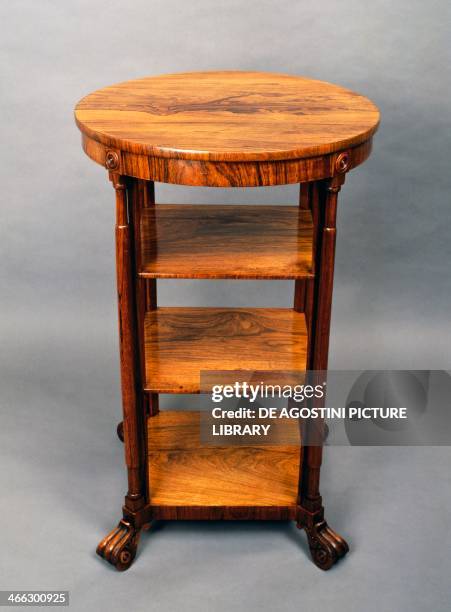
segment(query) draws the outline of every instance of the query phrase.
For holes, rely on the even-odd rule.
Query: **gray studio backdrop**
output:
[[[446,610],[451,521],[445,504],[450,502],[449,449],[329,449],[323,480],[329,520],[351,542],[352,554],[327,576],[319,573],[306,558],[303,535],[284,525],[168,525],[144,539],[139,559],[128,573],[118,576],[94,557],[95,544],[117,522],[125,483],[121,444],[115,439],[114,424],[120,419],[114,268],[114,195],[104,170],[84,156],[72,113],[75,102],[91,90],[126,79],[168,72],[215,69],[250,69],[300,74],[341,84],[369,96],[381,109],[382,121],[371,158],[349,176],[340,198],[330,367],[338,369],[407,368],[449,368],[451,359],[450,296],[450,110],[449,45],[450,3],[446,0],[323,0],[129,0],[19,0],[1,3],[1,248],[0,459],[2,531],[0,553],[0,588],[70,589],[73,609],[123,609],[131,592],[137,609],[177,610],[268,609],[308,609],[316,600],[323,610]],[[287,282],[249,282],[165,281],[159,285],[159,304],[290,306],[293,286]],[[295,186],[248,190],[209,190],[156,184],[157,199],[162,202],[295,203],[299,194]]]

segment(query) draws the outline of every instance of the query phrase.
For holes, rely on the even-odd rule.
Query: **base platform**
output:
[[[300,462],[300,445],[282,446],[233,446],[227,447],[203,446],[200,441],[200,412],[166,411],[148,419],[148,471],[151,508],[152,517],[160,519],[233,519],[289,520],[295,518]],[[293,427],[297,429],[297,423],[293,422]]]

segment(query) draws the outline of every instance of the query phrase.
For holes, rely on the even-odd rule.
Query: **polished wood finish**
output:
[[[177,505],[151,506],[151,514],[154,520],[181,520],[188,521],[193,520],[197,521],[212,520],[216,521],[220,520],[261,521],[281,521],[296,520],[297,512],[296,507],[291,505],[278,506],[272,505],[266,505],[262,506],[252,505],[236,506],[229,503],[224,506],[181,506]],[[225,469],[228,464],[224,464]]]
[[[333,284],[336,232],[337,197],[346,176],[342,173],[329,180],[323,182],[308,193],[301,193],[301,206],[303,194],[313,211],[316,230],[314,237],[314,247],[316,259],[314,266],[316,273],[314,281],[307,281],[312,294],[312,299],[305,309],[309,327],[310,349],[309,360],[309,369],[317,371],[321,381],[325,378],[320,372],[327,370]],[[297,517],[298,526],[305,529],[308,537],[309,547],[315,564],[323,570],[328,570],[350,550],[346,541],[329,526],[324,518],[324,510],[319,487],[325,432],[323,419],[303,423],[303,430],[309,441],[309,445],[301,448],[301,465]],[[324,406],[325,398],[314,403],[318,407]]]
[[[97,554],[116,567],[117,571],[124,571],[129,568],[135,558],[140,535],[140,529],[136,529],[132,523],[122,518],[117,526],[99,543],[96,550]]]
[[[159,182],[193,186],[224,187],[256,187],[281,185],[320,180],[320,179],[333,176],[340,162],[342,153],[333,153],[326,155],[295,159],[268,161],[211,161],[204,159],[182,159],[167,157],[153,157],[124,150],[111,149],[82,133],[82,145],[85,152],[91,159],[108,168],[113,165],[116,171],[131,177]],[[347,162],[347,171],[356,167],[365,161],[371,153],[372,138],[346,150]]]
[[[75,110],[76,123],[84,134],[110,148],[124,150],[153,157],[216,161],[258,161],[305,158],[324,155],[357,145],[369,139],[378,127],[379,111],[371,101],[356,93],[332,84],[298,76],[260,72],[225,71],[165,75],[134,80],[107,87],[90,94],[79,102]]]
[[[317,286],[318,294],[314,338],[314,344],[312,362],[312,370],[327,370],[331,314],[334,268],[336,232],[337,197],[345,178],[343,174],[322,183],[323,199],[322,218],[319,222],[319,228],[320,237],[317,252],[318,261]]]
[[[162,412],[155,418],[151,418],[148,423],[149,467],[149,486],[151,493],[151,505],[161,517],[164,507],[178,508],[188,517],[191,507],[195,516],[197,507],[212,509],[214,518],[229,508],[257,507],[261,510],[266,507],[273,508],[273,517],[278,512],[277,508],[285,508],[287,513],[294,513],[296,505],[299,464],[299,446],[251,446],[207,447],[202,445],[200,439],[200,412]],[[298,432],[297,422],[293,421],[286,425]],[[242,511],[236,510],[242,519]]]
[[[149,462],[150,486],[152,491],[151,502],[153,506],[205,506],[209,507],[246,506],[290,506],[295,507],[296,503],[299,462],[299,452],[295,450],[288,453],[281,448],[272,449],[264,448],[233,447],[225,448],[203,449],[193,453],[181,450],[173,452],[149,452]]]
[[[171,409],[160,412],[157,419],[149,418],[148,423],[148,451],[171,451],[175,450],[192,451],[212,447],[202,442],[202,417],[204,435],[211,421],[209,413],[188,410],[184,411]],[[268,441],[263,444],[255,443],[255,438],[249,437],[241,442],[240,447],[265,448],[271,450],[283,448],[291,450],[298,449],[301,444],[301,435],[299,425],[295,419],[283,418],[272,424],[271,445]],[[213,448],[217,449],[221,447],[215,444]],[[246,421],[237,421],[243,423]]]
[[[242,309],[222,308],[185,308],[167,307],[147,312],[145,320],[146,368],[145,390],[160,393],[200,393],[200,370],[260,370],[264,371],[279,370],[284,371],[305,370],[307,353],[307,336],[304,316],[289,309],[265,308]]]
[[[155,194],[153,182],[138,180],[128,180],[127,195],[129,207],[133,219],[134,239],[134,265],[136,274],[142,267],[142,250],[141,233],[142,219],[155,208]],[[139,356],[141,381],[145,379],[144,335],[144,319],[146,311],[157,308],[157,295],[156,280],[146,281],[139,275],[136,279],[136,298]],[[158,394],[141,394],[141,402],[146,413],[151,414],[157,414],[159,409]]]
[[[277,373],[308,369],[327,370],[336,234],[337,195],[347,173],[369,157],[380,114],[374,104],[362,96],[328,83],[288,75],[237,71],[168,75],[140,79],[102,89],[81,99],[75,111],[76,122],[82,133],[82,146],[87,155],[108,170],[116,190],[117,212],[116,241],[123,421],[117,432],[123,438],[128,475],[128,489],[121,522],[100,543],[96,552],[120,570],[127,569],[135,557],[140,531],[156,519],[293,519],[306,531],[314,564],[327,570],[349,551],[346,542],[326,524],[319,483],[324,435],[323,424],[300,423],[301,436],[308,435],[312,445],[203,447],[194,427],[195,414],[179,412],[159,413],[158,393],[200,393],[200,370],[248,370]],[[295,279],[293,309],[267,308],[157,308],[157,278]],[[300,183],[299,207],[279,206],[155,205],[154,182],[215,187],[253,187]]]
[[[369,154],[372,136],[378,127],[379,113],[375,105],[365,97],[335,85],[302,77],[280,74],[233,71],[166,75],[130,81],[99,90],[83,98],[75,108],[75,119],[83,135],[83,146],[89,156],[109,169],[139,178],[190,185],[223,186],[250,186],[284,184],[314,180],[333,175],[338,156],[345,149],[347,157],[347,170],[361,163]]]
[[[298,507],[297,516],[297,526],[306,530],[309,546],[314,563],[322,570],[328,570],[348,552],[349,548],[347,543],[340,535],[330,528],[324,518],[324,509],[322,508],[314,513],[310,513],[302,507]]]
[[[181,205],[161,205],[146,210],[142,218],[141,233],[142,254],[139,272],[142,278],[188,278],[211,279],[219,278],[276,279],[307,278],[312,276],[312,239],[313,229],[310,211],[293,206]]]
[[[309,363],[312,370],[321,371],[327,371],[333,284],[336,232],[337,197],[344,180],[344,175],[339,175],[333,179],[325,182],[321,186],[321,208],[319,212],[317,245],[316,254],[317,259],[316,268],[319,272],[316,277],[315,288],[317,296],[315,302],[316,307],[313,316],[313,326],[311,335]],[[320,471],[322,460],[322,445],[323,435],[322,431],[312,432],[311,427],[319,428],[319,424],[310,422],[307,426],[311,429],[307,434],[311,440],[315,434],[318,438],[318,444],[306,447],[300,491],[301,504],[309,511],[319,511],[323,505],[319,490]]]
[[[111,178],[116,194],[116,261],[119,328],[120,363],[123,413],[123,433],[126,465],[128,469],[128,490],[125,500],[125,506],[131,510],[137,510],[145,504],[142,474],[144,467],[145,456],[142,413],[140,407],[140,401],[137,389],[140,384],[139,369],[137,327],[135,307],[135,289],[134,282],[135,272],[133,264],[133,231],[132,218],[127,205],[125,178],[112,173]]]

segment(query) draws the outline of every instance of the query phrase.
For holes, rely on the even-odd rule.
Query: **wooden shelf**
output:
[[[272,308],[189,308],[166,307],[146,312],[144,325],[145,343],[145,390],[158,393],[200,393],[200,370],[206,370],[304,371],[306,367],[307,343],[307,333],[304,315],[290,309]]]
[[[153,515],[159,518],[186,518],[199,517],[199,508],[203,507],[210,518],[216,514],[220,518],[228,511],[230,518],[249,518],[252,511],[252,518],[286,517],[291,518],[294,514],[298,489],[300,446],[279,446],[211,447],[201,446],[199,439],[200,423],[200,412],[167,411],[148,419],[148,468],[150,497]],[[292,420],[292,427],[297,428],[297,422]]]
[[[296,206],[212,205],[160,205],[144,209],[141,224],[141,255],[140,276],[148,278],[189,278],[210,279],[214,278],[253,279],[296,279],[312,277],[312,242],[313,230],[311,213]]]

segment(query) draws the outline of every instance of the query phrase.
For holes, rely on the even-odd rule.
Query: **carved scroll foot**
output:
[[[349,551],[348,545],[342,537],[329,527],[320,512],[316,515],[306,513],[299,518],[297,526],[304,529],[307,534],[309,546],[313,561],[321,570],[328,570],[341,558]]]
[[[111,531],[99,544],[96,550],[97,554],[113,565],[119,571],[124,571],[130,567],[135,557],[140,534],[140,530],[132,526],[133,525],[124,519],[122,519],[116,528]]]
[[[348,552],[349,548],[345,540],[328,526],[326,522],[323,521],[306,530],[310,549],[314,563],[322,570],[328,570],[342,557]]]
[[[122,421],[118,423],[117,428],[117,434],[119,439],[123,442],[124,442],[124,426],[123,421]]]

